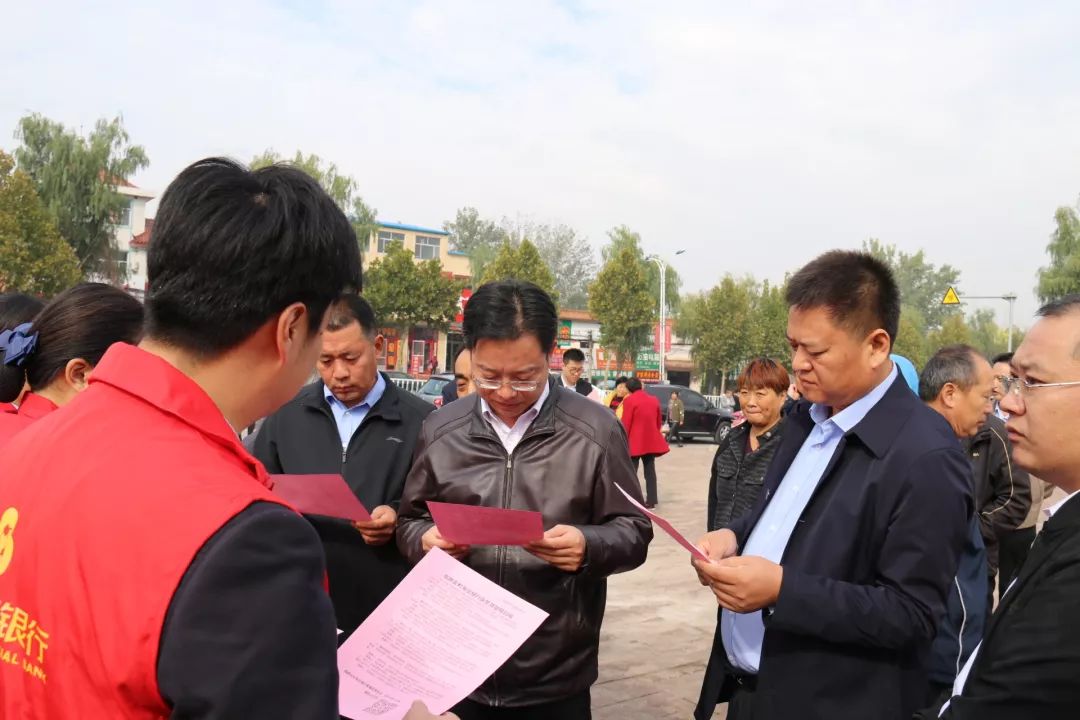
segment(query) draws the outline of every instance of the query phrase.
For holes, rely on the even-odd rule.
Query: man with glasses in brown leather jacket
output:
[[[476,394],[438,410],[425,421],[413,467],[406,481],[400,508],[397,541],[402,554],[415,563],[434,546],[446,551],[501,586],[549,613],[548,619],[518,651],[468,699],[453,710],[464,720],[587,720],[590,716],[590,687],[596,681],[599,637],[606,599],[606,577],[643,564],[652,535],[651,523],[622,497],[616,485],[642,501],[622,426],[606,408],[549,379],[548,358],[556,339],[557,313],[550,296],[533,284],[510,280],[483,285],[470,299],[463,322],[466,345],[472,352],[472,372]],[[543,539],[525,547],[490,546],[462,547],[443,539],[425,507],[428,500],[542,512],[546,531]]]

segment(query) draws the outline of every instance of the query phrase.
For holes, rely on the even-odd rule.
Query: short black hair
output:
[[[625,376],[618,376],[615,380],[615,386],[626,384],[629,379]]]
[[[469,299],[464,313],[463,330],[466,346],[470,350],[474,349],[480,340],[515,340],[526,334],[534,336],[546,354],[553,349],[557,332],[557,313],[554,302],[546,292],[535,284],[521,280],[509,279],[483,284]]]
[[[679,396],[679,391],[677,390],[672,390],[672,392],[671,394],[675,396]]]
[[[358,323],[366,336],[373,338],[376,331],[376,320],[374,311],[368,301],[359,295],[349,293],[340,298],[330,307],[326,329],[330,331],[339,331],[354,323]]]
[[[632,393],[639,391],[643,389],[642,383],[640,379],[636,377],[632,377],[627,380],[626,385],[627,389]]]
[[[563,362],[578,362],[585,363],[585,355],[579,348],[569,348],[563,353],[562,358]]]
[[[999,363],[1003,363],[1010,364],[1014,356],[1014,353],[1010,351],[1010,352],[1001,353],[993,357],[991,364],[995,365]]]
[[[81,283],[56,296],[43,308],[34,321],[33,330],[38,335],[36,348],[19,370],[23,371],[32,391],[38,391],[49,386],[65,369],[68,362],[74,359],[82,359],[96,367],[110,346],[119,342],[136,343],[141,339],[143,322],[143,306],[139,301],[120,289],[101,283]]]
[[[45,305],[41,300],[21,293],[5,293],[0,296],[0,331],[11,330],[25,323],[32,322]],[[23,368],[15,365],[4,365],[0,357],[0,402],[12,402],[18,398],[25,384],[25,372]]]
[[[975,385],[977,373],[976,360],[982,357],[975,348],[961,343],[940,348],[928,361],[919,376],[919,397],[925,402],[931,402],[937,398],[946,384],[952,383],[965,391]]]
[[[317,332],[328,306],[343,293],[360,291],[361,272],[359,248],[353,228],[343,212],[313,178],[297,168],[276,164],[252,171],[237,162],[222,158],[209,158],[195,162],[181,172],[163,193],[148,248],[147,335],[202,357],[215,357],[240,344],[277,313],[293,303],[302,302],[309,312],[309,329]]]
[[[1049,302],[1040,307],[1036,314],[1039,317],[1059,317],[1075,311],[1080,310],[1080,294],[1070,294]]]
[[[892,272],[885,263],[864,252],[835,250],[817,257],[798,271],[789,281],[786,296],[787,306],[805,310],[824,307],[836,323],[851,332],[864,336],[879,328],[885,330],[892,342],[896,341],[901,308],[900,292]]]

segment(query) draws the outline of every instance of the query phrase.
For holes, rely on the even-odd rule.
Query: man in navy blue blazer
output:
[[[700,543],[712,561],[694,563],[702,582],[711,587],[721,607],[716,638],[695,718],[710,718],[716,702],[729,701],[728,720],[852,719],[907,720],[925,699],[928,655],[966,537],[973,508],[970,465],[947,422],[913,395],[889,356],[899,325],[900,296],[889,267],[865,253],[832,250],[809,263],[790,279],[787,295],[792,366],[804,398],[795,406],[755,507],[731,528],[708,534]]]

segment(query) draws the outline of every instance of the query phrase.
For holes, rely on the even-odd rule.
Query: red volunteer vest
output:
[[[274,501],[264,468],[244,450],[222,415],[202,389],[162,359],[126,344],[113,346],[94,370],[90,387],[73,402],[18,434],[0,453],[0,717],[10,720],[69,718],[160,718],[170,713],[158,690],[156,667],[160,635],[170,600],[197,551],[223,525],[254,501]]]
[[[21,405],[17,408],[8,404],[7,409],[0,413],[0,448],[7,444],[16,434],[58,408],[52,401],[31,392],[26,394]]]

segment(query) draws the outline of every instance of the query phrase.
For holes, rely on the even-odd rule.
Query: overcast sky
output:
[[[188,162],[213,153],[247,159],[267,148],[318,153],[354,176],[382,219],[438,227],[460,207],[470,204],[495,220],[505,215],[572,225],[599,248],[611,227],[623,223],[641,233],[646,249],[670,257],[691,290],[709,287],[727,272],[776,279],[827,248],[856,246],[871,236],[962,269],[962,294],[1018,293],[1018,322],[1027,324],[1036,305],[1033,289],[1057,205],[1075,204],[1080,190],[1080,52],[1076,40],[1080,5],[1068,2],[572,2],[366,2],[354,1],[135,3],[7,3],[2,14],[7,31],[0,47],[0,146],[10,149],[19,116],[33,110],[72,126],[89,128],[97,117],[121,114],[133,139],[145,147],[153,164],[133,181],[159,191]]]

